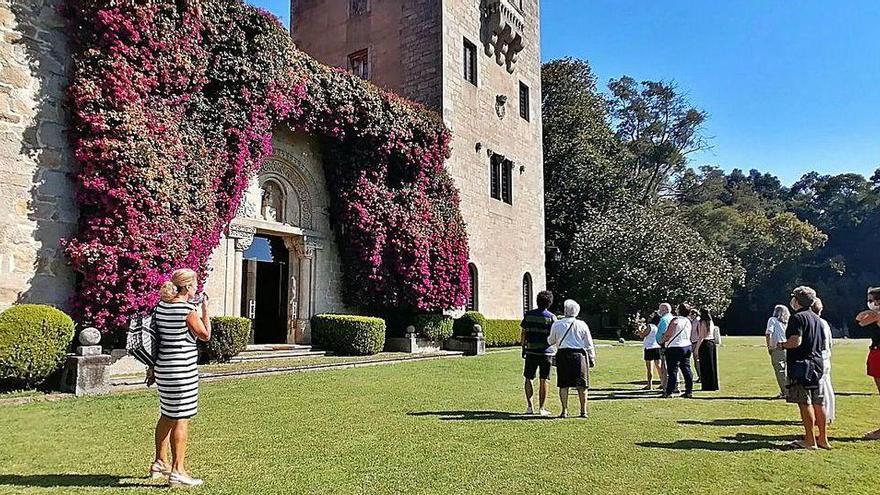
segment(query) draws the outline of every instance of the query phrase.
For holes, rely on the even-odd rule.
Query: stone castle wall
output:
[[[63,100],[69,72],[69,56],[63,21],[56,10],[61,0],[0,0],[0,309],[18,302],[47,303],[66,308],[73,291],[74,277],[59,246],[59,240],[74,232],[78,215],[74,200],[73,172],[68,148]]]
[[[481,0],[443,0],[443,119],[453,132],[453,147],[449,168],[461,191],[462,211],[469,233],[471,258],[478,270],[479,310],[491,318],[518,318],[523,314],[522,288],[524,273],[530,273],[533,283],[532,295],[545,288],[544,248],[543,163],[541,106],[540,16],[538,0],[523,0],[524,45],[512,74],[492,56],[487,54],[480,9]],[[501,154],[514,162],[512,206],[490,197],[490,152]],[[477,46],[477,86],[463,78],[463,42],[465,38]],[[519,88],[520,80],[530,88],[530,118],[527,122],[519,115]],[[496,98],[500,95],[508,97],[503,119],[496,112]]]

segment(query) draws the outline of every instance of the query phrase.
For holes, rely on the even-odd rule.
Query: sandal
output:
[[[803,440],[797,440],[787,444],[783,448],[786,450],[818,450],[818,447],[814,445],[812,446],[807,445]]]

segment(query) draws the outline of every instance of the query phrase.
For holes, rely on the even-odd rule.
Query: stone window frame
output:
[[[529,311],[532,307],[532,301],[534,297],[533,286],[533,280],[531,275],[529,272],[525,272],[523,276],[522,297],[523,295],[523,313]]]
[[[462,72],[463,78],[475,86],[478,86],[478,62],[476,45],[465,37],[463,39],[463,51]]]
[[[479,273],[477,267],[474,262],[469,262],[468,265],[469,282],[468,291],[468,299],[466,303],[466,310],[471,311],[479,311]]]
[[[509,205],[513,204],[513,173],[514,163],[502,155],[493,152],[490,156],[490,197],[503,202]]]
[[[530,89],[528,85],[521,81],[519,81],[519,109],[520,117],[526,121],[530,123]]]
[[[369,48],[364,48],[348,55],[348,70],[355,75],[365,80],[369,80],[371,71],[369,55]],[[362,60],[363,62],[360,72],[357,71],[356,63]]]

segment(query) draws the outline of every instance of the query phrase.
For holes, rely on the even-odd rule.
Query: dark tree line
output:
[[[798,284],[814,285],[825,302],[827,318],[839,333],[859,334],[852,317],[863,307],[866,286],[880,284],[880,266],[871,248],[880,246],[880,168],[870,179],[854,173],[827,177],[811,171],[789,188],[769,172],[733,170],[727,173],[715,166],[693,167],[687,156],[711,146],[702,128],[709,114],[693,106],[674,84],[660,81],[637,82],[628,76],[610,81],[607,93],[601,92],[586,60],[563,59],[547,62],[542,70],[547,232],[548,246],[548,285],[557,292],[581,300],[590,312],[628,315],[649,310],[662,299],[685,299],[710,306],[724,315],[723,324],[732,333],[760,333],[774,305],[787,302],[790,288]]]

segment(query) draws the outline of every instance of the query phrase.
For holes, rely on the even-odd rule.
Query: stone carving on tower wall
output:
[[[240,204],[236,214],[237,217],[250,218],[257,218],[259,213],[259,208],[261,191],[257,175],[255,173],[249,180],[247,188],[244,193]]]
[[[508,73],[513,73],[519,52],[523,49],[523,35],[525,27],[525,21],[522,13],[518,7],[513,4],[519,0],[483,0],[482,8],[484,37],[485,47],[487,55],[494,56],[498,64],[505,66]]]
[[[242,225],[234,222],[229,226],[228,237],[235,240],[235,249],[238,251],[245,251],[250,247],[253,241],[256,231],[256,227]]]

